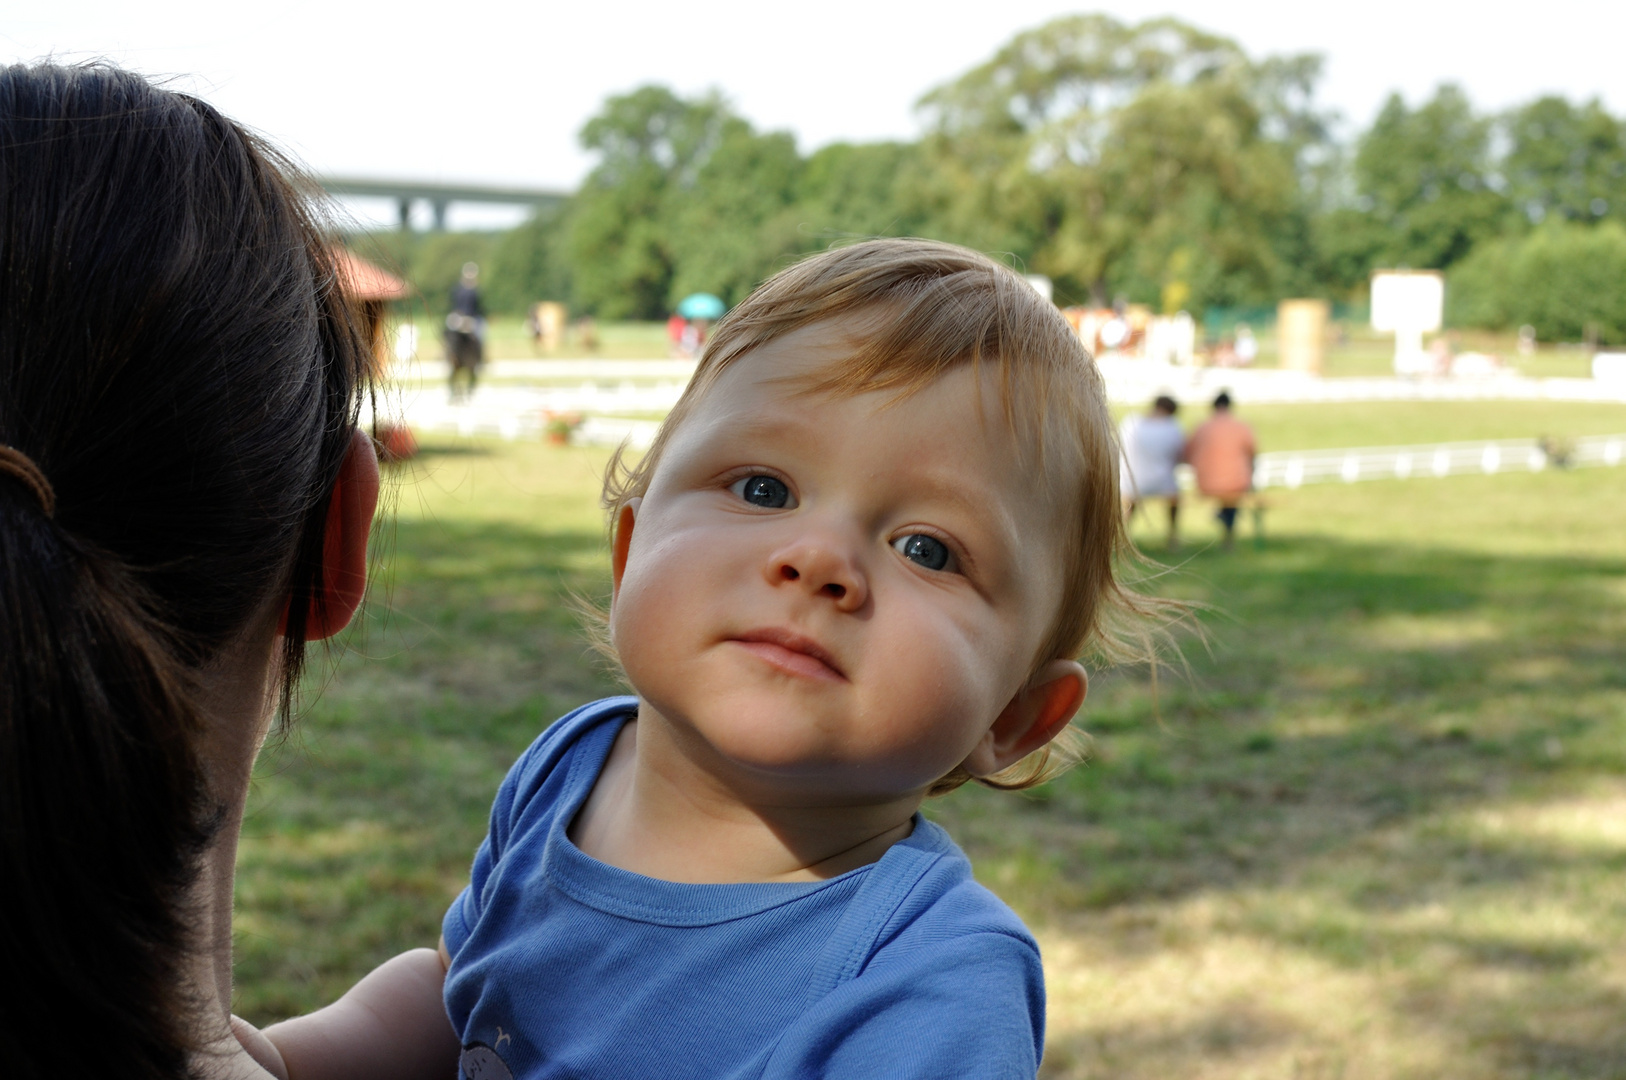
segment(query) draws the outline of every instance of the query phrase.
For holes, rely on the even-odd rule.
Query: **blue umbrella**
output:
[[[720,298],[708,293],[694,293],[683,299],[677,306],[677,314],[687,319],[696,319],[715,320],[721,318],[727,307]]]

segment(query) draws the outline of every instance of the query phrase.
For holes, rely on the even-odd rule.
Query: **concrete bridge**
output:
[[[369,196],[394,199],[398,207],[400,229],[408,229],[412,205],[419,201],[426,201],[432,209],[434,227],[437,231],[445,228],[447,206],[455,202],[469,202],[541,208],[557,205],[571,193],[562,191],[527,188],[330,176],[318,178],[318,182],[331,195]]]

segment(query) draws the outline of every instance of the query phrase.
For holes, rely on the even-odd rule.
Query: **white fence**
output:
[[[577,414],[587,418],[572,439],[583,444],[648,446],[658,426],[654,419],[673,408],[694,370],[694,361],[652,359],[648,360],[499,360],[489,364],[471,401],[454,403],[446,393],[444,363],[428,360],[399,365],[384,396],[385,411],[418,432],[539,439],[550,415]],[[1162,391],[1193,404],[1204,402],[1221,388],[1230,389],[1244,409],[1250,404],[1301,402],[1484,400],[1626,401],[1626,379],[1530,379],[1506,374],[1484,379],[1319,378],[1291,371],[1184,368],[1107,356],[1100,363],[1111,399],[1140,405]],[[1626,450],[1626,435],[1580,438],[1562,448],[1526,440],[1268,453],[1257,458],[1255,487],[1294,487],[1312,483],[1537,470],[1556,465],[1619,465]]]
[[[384,393],[380,413],[421,433],[437,432],[508,439],[538,439],[551,415],[574,414],[589,418],[583,429],[603,427],[597,421],[612,421],[611,426],[636,423],[656,426],[648,421],[621,421],[612,415],[618,413],[667,414],[682,393],[682,384],[665,381],[651,385],[626,382],[608,389],[590,381],[575,387],[537,387],[481,384],[469,401],[452,401],[444,387],[401,388]]]
[[[1571,441],[1527,439],[1445,443],[1413,446],[1376,447],[1264,453],[1255,458],[1254,489],[1277,487],[1297,488],[1305,484],[1433,477],[1467,474],[1491,474],[1514,471],[1531,472],[1553,467],[1618,466],[1626,460],[1626,434],[1582,437]]]

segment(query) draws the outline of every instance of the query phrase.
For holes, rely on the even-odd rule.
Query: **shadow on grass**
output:
[[[977,820],[995,812],[1041,832],[1049,824],[1116,827],[1099,842],[1148,863],[1199,861],[1096,898],[1104,902],[1273,872],[1299,852],[1322,852],[1328,838],[1495,796],[1528,779],[1615,772],[1626,765],[1618,711],[1626,685],[1626,560],[1497,559],[1403,548],[1362,547],[1319,540],[1276,541],[1268,551],[1197,557],[1173,581],[1181,595],[1215,605],[1205,617],[1213,651],[1190,643],[1191,680],[1166,679],[1155,707],[1143,671],[1098,675],[1080,722],[1096,738],[1095,760],[1045,788],[1016,799],[972,789],[936,805],[942,816],[976,832]],[[1249,819],[1260,825],[1298,823],[1291,836],[1275,831],[1267,848],[1250,852]],[[1085,883],[1096,867],[1083,859],[1062,876]]]
[[[1110,1043],[1099,1042],[1095,1045],[1047,1048],[1042,1076],[1066,1075],[1079,1068],[1092,1069],[1105,1076],[1119,1072],[1144,1071],[1149,1063],[1159,1063],[1158,1068],[1177,1068],[1183,1063],[1200,1060],[1208,1065],[1235,1062],[1245,1065],[1249,1057],[1287,1041],[1295,1034],[1283,1025],[1280,1018],[1258,1011],[1245,1001],[1232,1000],[1175,1022],[1139,1023],[1113,1033]]]
[[[421,462],[427,459],[442,457],[489,458],[496,454],[492,447],[486,444],[469,442],[446,442],[424,441],[419,446],[414,460]]]
[[[1543,1024],[1563,1029],[1577,1002],[1619,1001],[1605,973],[1626,941],[1626,912],[1603,900],[1626,872],[1626,845],[1602,846],[1518,831],[1519,806],[1575,796],[1626,771],[1626,559],[1494,558],[1401,545],[1371,546],[1316,539],[1273,541],[1262,550],[1198,553],[1165,590],[1208,603],[1212,653],[1191,647],[1192,680],[1166,689],[1154,716],[1144,671],[1099,677],[1081,722],[1097,742],[1092,763],[1025,797],[966,788],[931,810],[969,848],[980,875],[1029,919],[1063,931],[1145,906],[1167,910],[1202,896],[1238,897],[1217,929],[1300,951],[1342,969],[1396,969],[1401,984],[1457,972],[1438,1023],[1512,1070],[1530,1065],[1564,1076],[1620,1075],[1584,1062],[1626,1069],[1626,1029],[1611,1024],[1540,1050]],[[1154,935],[1090,940],[1123,960],[1164,946]],[[1502,979],[1545,988],[1519,1010],[1499,991],[1473,992]],[[1488,832],[1479,817],[1507,807],[1515,826]],[[1557,905],[1571,916],[1551,926],[1529,916]],[[1060,1048],[1062,1061],[1091,1057],[1077,1046]]]

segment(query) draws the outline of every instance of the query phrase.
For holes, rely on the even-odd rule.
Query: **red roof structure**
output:
[[[342,291],[359,316],[362,330],[372,356],[374,376],[381,376],[388,369],[390,358],[386,345],[384,320],[386,303],[409,297],[414,290],[407,283],[342,247],[334,246],[331,252]]]
[[[413,291],[407,283],[375,265],[361,258],[344,247],[335,247],[332,253],[341,284],[347,296],[356,301],[393,301],[407,298]]]

